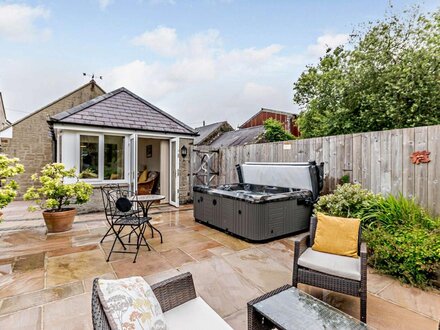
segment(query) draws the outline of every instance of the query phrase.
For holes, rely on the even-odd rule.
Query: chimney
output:
[[[203,121],[203,126],[205,126],[205,121]]]

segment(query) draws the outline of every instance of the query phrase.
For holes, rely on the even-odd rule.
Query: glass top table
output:
[[[349,329],[371,329],[364,323],[342,312],[312,296],[295,288],[289,286],[284,290],[256,303],[252,306],[256,312],[274,324],[276,328],[289,330],[290,329],[336,329],[340,330]]]

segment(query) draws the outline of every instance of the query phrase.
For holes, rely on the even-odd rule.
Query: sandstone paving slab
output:
[[[97,275],[107,273],[112,271],[111,267],[105,260],[104,253],[100,250],[94,250],[90,251],[75,253],[56,257],[48,258],[47,263],[47,272],[46,283],[47,287],[57,286],[57,285],[85,279]]]
[[[41,330],[41,307],[35,307],[16,312],[5,316],[0,317],[0,329],[15,330]]]
[[[377,295],[386,300],[393,302],[398,305],[406,308],[410,310],[418,312],[440,321],[440,292],[424,291],[420,289],[401,284],[395,279],[393,283],[388,286]]]
[[[39,269],[44,269],[45,265],[45,252],[42,252],[38,253],[20,256],[16,258],[14,264],[13,268],[13,272],[24,272]]]
[[[160,272],[174,268],[167,260],[166,258],[159,253],[154,251],[140,251],[135,264],[133,263],[134,255],[132,254],[126,254],[132,258],[128,259],[124,259],[118,260],[111,262],[111,265],[118,278],[133,276],[144,276]]]
[[[286,284],[291,284],[291,271],[287,268],[278,263],[266,254],[256,248],[252,248],[238,252],[234,254],[223,256],[224,259],[238,272],[245,278],[252,282],[260,289],[265,292],[268,292]]]
[[[236,252],[228,247],[224,246],[220,246],[218,247],[208,249],[208,251],[217,256],[222,256],[234,253]]]
[[[224,318],[225,321],[235,330],[244,330],[248,329],[247,324],[247,308],[244,308]]]
[[[44,233],[39,231],[26,230],[22,231],[14,232],[9,232],[0,236],[0,249],[2,252],[2,258],[11,258],[26,255],[40,253],[59,249],[69,247],[71,246],[71,238],[62,236],[48,236]]]
[[[293,270],[293,261],[294,251],[293,242],[288,240],[282,239],[282,240],[271,242],[267,244],[257,245],[256,247],[263,252],[272,257],[279,263],[281,264],[291,271]]]
[[[95,250],[99,249],[99,245],[95,244],[91,244],[89,245],[85,245],[74,247],[69,247],[61,249],[55,250],[50,251],[46,253],[47,257],[56,257],[75,253],[89,251]]]
[[[225,317],[230,315],[246,307],[247,302],[261,295],[262,291],[260,290],[237,272],[221,257],[214,257],[201,262],[186,264],[179,268],[180,273],[190,271],[193,275],[196,291],[220,316]]]
[[[43,306],[43,322],[45,330],[55,330],[59,329],[68,330],[92,330],[93,328],[91,320],[92,319],[91,312],[91,293],[86,293],[50,303]]]
[[[0,299],[8,297],[16,296],[22,294],[40,290],[44,289],[44,277],[45,273],[44,269],[36,269],[38,270],[29,271],[22,273],[13,273],[1,276],[0,277]]]
[[[191,257],[198,261],[200,261],[211,258],[215,256],[210,250],[199,250],[201,251],[197,251],[190,253]]]
[[[111,236],[100,246],[98,242],[107,229],[103,215],[78,216],[72,232],[46,235],[44,228],[3,233],[0,237],[0,248],[2,252],[0,263],[0,292],[2,292],[1,282],[7,283],[7,296],[0,296],[0,328],[14,329],[15,324],[21,329],[41,329],[41,324],[45,323],[44,329],[58,329],[62,328],[87,329],[90,325],[90,295],[93,277],[113,278],[141,275],[151,284],[187,271],[193,273],[197,293],[236,329],[246,329],[246,305],[248,301],[272,289],[291,282],[291,267],[293,259],[293,244],[295,236],[264,244],[251,244],[195,222],[191,211],[168,213],[158,213],[154,216],[158,227],[164,235],[164,245],[159,242],[158,234],[153,239],[148,231],[145,236],[154,248],[151,252],[142,246],[136,265],[132,263],[134,254],[113,254],[110,263],[104,262],[113,240]],[[368,298],[368,324],[377,329],[438,329],[437,297],[429,293],[402,286],[395,280],[369,269],[368,282]],[[312,287],[300,285],[302,289],[355,317],[359,318],[359,299]],[[85,306],[80,318],[70,319],[68,327],[56,320],[64,311],[74,310],[70,302]],[[54,315],[44,323],[40,315],[46,315],[39,306],[52,306],[46,311],[54,311]],[[42,277],[44,273],[45,259],[47,270],[47,289],[42,289]],[[27,323],[27,317],[32,317],[31,322]],[[36,256],[35,260],[29,256]]]
[[[195,241],[190,244],[181,247],[181,249],[185,252],[190,254],[192,253],[210,249],[223,246],[222,244],[214,240],[208,239],[210,240],[208,240],[204,242]]]
[[[72,237],[72,246],[75,247],[93,244],[98,244],[102,238],[104,234],[105,233],[98,232],[95,230],[91,230],[92,232],[84,235],[76,236]]]
[[[413,330],[417,330],[421,329],[426,330],[438,330],[439,324],[439,320],[437,319],[428,318],[424,316],[387,301],[370,294],[368,294],[367,299],[368,303],[367,312],[367,323],[377,329],[390,329]]]
[[[92,292],[93,286],[93,282],[95,278],[108,279],[108,280],[117,278],[114,272],[110,272],[112,273],[108,273],[94,276],[83,280],[83,284],[85,292]]]
[[[130,259],[132,262],[134,258],[134,254],[122,253],[117,253],[115,252],[111,254],[110,262],[113,262],[119,260],[126,260]],[[103,251],[105,256],[105,261],[106,259],[109,254],[113,243],[113,241],[104,241],[101,245],[101,247]],[[124,251],[134,252],[136,251],[136,247],[127,245],[125,250]],[[118,241],[115,246],[114,251],[122,251],[123,249],[121,245],[120,245]],[[148,252],[148,248],[146,247],[141,247],[139,253],[140,254],[146,253]]]
[[[43,305],[43,304],[58,300],[77,295],[84,293],[84,288],[81,282],[77,280],[77,282],[67,284],[55,287],[34,292],[11,297],[4,299],[0,302],[0,315],[8,314],[32,307]]]
[[[165,257],[165,258],[173,267],[177,268],[186,263],[193,262],[195,261],[195,259],[191,257],[191,256],[180,249],[172,249],[172,250],[161,252],[161,255]]]
[[[205,236],[195,232],[189,231],[191,232],[174,232],[173,234],[169,233],[170,234],[164,234],[163,239],[163,243],[161,243],[159,238],[153,239],[147,238],[148,243],[151,244],[156,251],[161,252],[166,251],[177,248],[183,248],[186,246],[192,245],[198,242],[208,242],[213,240]]]
[[[219,232],[206,236],[210,238],[217,241],[223,245],[232,249],[233,250],[238,251],[250,248],[252,246],[251,244],[221,232]]]
[[[388,276],[380,274],[373,269],[369,267],[368,266],[367,273],[367,290],[372,293],[377,294],[388,286],[396,280]]]
[[[175,268],[168,270],[162,272],[156,273],[142,277],[149,283],[151,285],[181,274],[181,272],[177,269],[173,269]]]

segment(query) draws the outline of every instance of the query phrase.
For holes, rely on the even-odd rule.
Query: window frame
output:
[[[128,156],[128,140],[127,135],[123,134],[106,133],[86,132],[78,132],[77,135],[76,152],[77,158],[77,162],[76,166],[78,175],[80,174],[81,154],[81,136],[98,136],[98,178],[88,178],[84,179],[80,178],[79,180],[93,184],[124,184],[128,183],[128,165],[127,160]],[[105,141],[104,136],[116,136],[124,138],[123,142],[124,152],[124,179],[112,180],[107,179],[106,181],[104,178],[104,161]]]

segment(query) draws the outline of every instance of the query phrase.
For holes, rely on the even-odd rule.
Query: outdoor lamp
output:
[[[181,154],[182,158],[185,158],[187,156],[187,152],[188,152],[187,148],[185,145],[181,147]]]

